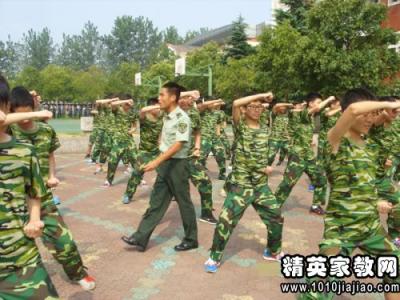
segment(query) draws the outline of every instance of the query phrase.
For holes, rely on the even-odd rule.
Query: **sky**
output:
[[[189,30],[195,30],[201,27],[215,28],[229,24],[241,14],[247,23],[254,25],[269,20],[271,13],[271,0],[136,0],[0,0],[0,11],[2,12],[0,20],[0,40],[6,40],[9,34],[14,42],[21,39],[23,34],[31,28],[35,30],[40,30],[46,26],[50,29],[54,42],[61,43],[63,33],[72,34],[79,34],[85,23],[90,19],[98,28],[100,34],[106,34],[111,31],[115,18],[122,15],[141,16],[148,17],[160,30],[172,25],[178,28],[179,33],[183,35]]]

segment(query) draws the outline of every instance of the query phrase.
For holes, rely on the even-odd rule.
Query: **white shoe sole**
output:
[[[199,221],[205,223],[212,225],[216,225],[218,223],[213,223],[203,219],[199,218]]]

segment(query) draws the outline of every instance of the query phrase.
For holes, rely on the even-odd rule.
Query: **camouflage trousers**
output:
[[[143,179],[144,173],[141,168],[146,164],[155,159],[159,154],[159,150],[157,148],[155,151],[151,152],[147,151],[139,150],[136,163],[133,167],[133,169],[126,188],[125,195],[129,197],[129,199],[131,199],[135,193],[139,184],[140,184]]]
[[[109,157],[107,175],[107,181],[112,185],[118,165],[121,159],[124,163],[127,162],[134,168],[137,162],[138,153],[136,145],[133,138],[131,139],[115,139]]]
[[[102,164],[106,162],[112,147],[112,140],[109,134],[103,130],[98,130],[98,131],[92,152],[92,156],[91,157],[92,161],[98,162]]]
[[[280,206],[271,190],[266,184],[261,187],[255,188],[244,188],[237,186],[232,186],[224,202],[214,234],[210,257],[216,261],[221,261],[223,254],[225,248],[234,229],[240,220],[248,206],[252,205],[267,228],[268,233],[266,246],[271,252],[275,253],[280,252],[282,241],[283,218],[281,214]]]
[[[320,250],[318,254],[330,257],[339,255],[346,256],[350,256],[356,248],[359,248],[364,254],[373,256],[373,257],[389,255],[392,256],[397,256],[399,263],[400,259],[400,251],[391,241],[385,230],[380,224],[379,217],[372,219],[369,225],[370,229],[368,236],[360,236],[360,238],[355,240],[354,239],[346,240],[346,234],[342,233],[343,229],[340,223],[332,224],[329,225],[329,233],[327,233],[327,223],[325,220],[325,227],[324,238],[319,246]],[[319,300],[324,300],[333,299],[335,295],[334,293],[314,293],[311,292],[299,295],[298,299],[306,300],[310,300],[314,299]],[[307,283],[311,284],[314,281],[334,281],[338,279],[330,277],[324,279],[316,277],[311,279],[307,279]],[[400,283],[400,277],[394,278],[386,277],[382,280],[386,283]],[[283,265],[285,262],[283,259]]]
[[[224,147],[226,156],[227,159],[231,159],[231,147],[228,136],[227,135],[225,131],[224,130],[221,134],[221,141]]]
[[[279,161],[281,164],[288,155],[289,140],[275,140],[271,139],[270,141],[269,139],[269,151],[268,164],[270,167],[273,163],[278,152],[280,152]]]
[[[392,203],[393,207],[389,214],[388,213],[387,223],[389,236],[393,239],[400,238],[400,193],[397,189],[392,181],[388,178],[384,178],[376,181],[376,185],[378,192],[379,198],[383,199]]]
[[[222,143],[220,138],[213,138],[209,139],[203,138],[201,140],[201,156],[200,161],[203,166],[206,166],[206,162],[209,155],[212,152],[217,162],[219,169],[219,175],[221,176],[225,176],[226,174],[226,162],[225,149]]]
[[[196,187],[200,195],[201,199],[201,216],[206,217],[212,216],[213,203],[212,200],[212,183],[206,171],[206,168],[200,163],[198,159],[194,158],[190,158],[188,162],[189,162],[189,177],[194,186]]]
[[[47,197],[49,197],[45,206],[42,206],[41,217],[45,225],[41,239],[42,239],[44,245],[49,251],[55,259],[63,268],[66,274],[71,281],[78,281],[87,276],[87,273],[84,266],[76,244],[73,238],[72,234],[52,200],[53,196],[50,192]]]
[[[94,145],[96,141],[98,133],[98,128],[93,128],[93,130],[90,135],[89,138],[89,143],[90,145]]]
[[[283,205],[289,196],[293,188],[304,172],[308,175],[312,185],[315,187],[313,201],[313,205],[324,205],[326,201],[325,196],[326,198],[327,189],[326,178],[322,169],[321,165],[317,164],[316,159],[306,160],[302,159],[297,155],[292,152],[289,156],[288,163],[283,176],[283,180],[278,187],[275,193],[278,202]]]
[[[41,262],[20,268],[8,273],[0,273],[0,299],[9,300],[19,300],[23,299],[44,300],[59,299],[57,292],[51,280],[47,271]]]

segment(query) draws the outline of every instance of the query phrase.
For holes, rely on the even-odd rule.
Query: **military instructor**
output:
[[[147,172],[157,169],[157,177],[151,195],[150,202],[150,206],[145,213],[136,232],[129,237],[123,235],[122,240],[129,245],[134,246],[140,251],[145,251],[152,233],[165,214],[173,197],[177,202],[180,212],[183,224],[185,237],[181,243],[173,248],[177,251],[184,251],[196,248],[198,247],[197,234],[197,227],[195,211],[193,204],[190,197],[189,182],[189,169],[187,157],[189,156],[191,132],[190,117],[177,105],[179,100],[182,87],[175,83],[170,82],[164,85],[160,92],[159,99],[160,109],[165,112],[160,142],[160,148],[161,154],[155,159],[143,167],[143,172]]]

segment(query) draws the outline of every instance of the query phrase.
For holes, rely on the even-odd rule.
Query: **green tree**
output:
[[[132,94],[134,90],[134,82],[136,73],[140,72],[140,67],[137,63],[129,62],[122,63],[110,73],[107,84],[106,89],[106,95],[115,94],[127,93]]]
[[[394,76],[400,67],[400,57],[393,51],[388,46],[397,42],[396,34],[392,30],[382,28],[381,25],[387,15],[385,6],[361,0],[323,0],[314,4],[306,15],[307,29],[302,32],[293,27],[287,22],[279,25],[274,29],[267,29],[261,39],[261,44],[258,54],[258,81],[261,86],[271,88],[283,97],[295,97],[311,91],[319,91],[327,95],[334,94],[340,94],[353,87],[366,86],[376,92],[380,89],[384,81]]]
[[[53,41],[50,34],[50,30],[46,27],[40,32],[36,32],[31,29],[27,32],[29,33],[23,35],[25,56],[25,63],[40,70],[50,64],[54,54],[54,50]]]
[[[40,72],[43,85],[40,91],[43,99],[52,101],[56,100],[67,101],[73,101],[77,91],[74,90],[73,82],[75,77],[75,73],[71,68],[54,65],[49,65]]]
[[[189,30],[186,34],[184,38],[184,43],[185,43],[193,39],[210,31],[210,29],[205,27],[203,27],[198,30]]]
[[[307,54],[302,64],[302,73],[308,80],[308,89],[319,90],[328,93],[340,93],[349,88],[364,86],[376,91],[382,86],[383,80],[393,78],[400,68],[400,56],[388,47],[397,43],[398,38],[392,29],[384,29],[381,25],[387,17],[387,8],[382,5],[360,0],[325,0],[315,4],[309,12],[307,19],[309,31],[309,43],[305,50]]]
[[[62,65],[70,67],[77,70],[86,70],[91,66],[96,64],[99,60],[99,49],[101,45],[100,37],[96,27],[92,22],[87,22],[82,30],[80,35],[75,35],[71,36],[63,34],[63,42],[58,55],[57,62]]]
[[[295,28],[301,32],[305,31],[307,26],[306,21],[306,16],[307,12],[312,6],[315,0],[281,0],[280,2],[286,6],[286,9],[279,9],[275,11],[276,19],[278,24],[282,24],[286,22],[289,22],[291,26]]]
[[[257,85],[264,90],[272,90],[280,97],[294,97],[303,92],[306,91],[305,80],[302,75],[300,67],[302,63],[303,57],[308,54],[304,51],[307,42],[307,38],[303,36],[287,22],[274,28],[270,28],[266,29],[260,39],[261,43],[257,55],[257,62],[255,72],[257,72]]]
[[[257,77],[255,71],[257,61],[255,55],[244,58],[240,60],[230,59],[223,65],[219,64],[216,69],[215,76],[215,93],[227,102],[227,111],[230,111],[232,101],[241,97],[246,96],[252,93],[257,89],[256,78]]]
[[[181,36],[180,36],[176,27],[174,26],[169,26],[162,32],[163,38],[164,43],[169,43],[177,45],[178,44],[182,44],[183,40]]]
[[[104,43],[107,48],[107,56],[110,66],[114,67],[124,62],[134,62],[144,66],[148,65],[151,57],[154,57],[153,52],[158,50],[162,42],[162,36],[158,31],[158,30],[149,19],[142,17],[134,18],[130,16],[124,16],[116,18],[111,34],[104,38]]]
[[[10,36],[9,36],[7,41],[5,42],[0,41],[0,72],[4,73],[9,79],[14,78],[18,70],[18,63],[19,57],[18,48],[18,44],[11,41]]]
[[[75,95],[74,100],[78,102],[82,102],[93,101],[104,97],[107,82],[107,78],[105,72],[99,68],[95,66],[90,66],[87,71],[80,71],[74,76],[72,84]]]
[[[222,57],[223,55],[221,50],[217,43],[211,42],[198,49],[194,51],[189,53],[186,60],[186,73],[207,74],[208,72],[208,67],[210,64],[214,68],[222,62]],[[201,94],[205,96],[207,95],[208,87],[208,78],[199,76],[194,77],[190,76],[181,76],[175,79],[186,88],[189,90],[196,89],[200,90]]]
[[[39,70],[31,66],[26,66],[22,71],[18,73],[15,79],[14,84],[16,86],[23,86],[29,90],[36,90],[40,92],[42,91],[43,86],[44,82],[43,82],[41,74]]]
[[[240,59],[254,53],[254,49],[247,43],[247,37],[246,30],[247,26],[244,22],[244,19],[240,16],[237,21],[233,22],[232,33],[225,55],[226,59],[231,58]]]
[[[142,86],[135,87],[135,94],[134,92],[135,97],[141,99],[145,100],[151,97],[156,97],[158,94],[157,77],[161,76],[162,83],[175,80],[174,73],[174,61],[161,61],[151,66],[146,70],[142,74]],[[146,86],[150,81],[155,85],[151,86]]]

